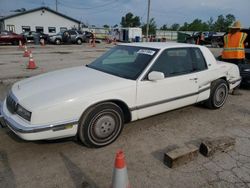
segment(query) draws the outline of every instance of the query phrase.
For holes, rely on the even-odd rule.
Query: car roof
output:
[[[151,48],[160,49],[173,48],[190,47],[199,47],[198,45],[182,43],[172,42],[141,42],[137,43],[128,43],[118,44],[121,45],[129,46],[142,47]]]

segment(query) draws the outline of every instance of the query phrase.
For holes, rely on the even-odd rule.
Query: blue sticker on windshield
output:
[[[150,56],[154,55],[155,51],[147,49],[141,49],[136,53],[141,54],[152,55]]]

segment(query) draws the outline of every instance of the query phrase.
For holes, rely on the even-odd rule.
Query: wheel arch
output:
[[[75,40],[75,42],[79,40],[82,42],[83,42],[83,39],[81,37],[77,37]]]
[[[88,111],[93,109],[95,106],[103,103],[110,102],[115,104],[120,107],[123,113],[124,117],[124,123],[127,123],[131,121],[132,117],[131,112],[128,106],[124,101],[117,99],[112,99],[108,100],[105,100],[94,103],[87,107],[83,112],[80,118],[81,120],[87,113],[88,115]]]
[[[230,89],[230,86],[226,76],[223,76],[217,79],[217,80],[221,79],[225,81],[226,81],[228,89]],[[215,79],[215,81],[216,81],[216,80]]]

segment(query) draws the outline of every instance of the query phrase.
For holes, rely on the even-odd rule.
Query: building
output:
[[[0,30],[5,30],[12,31],[19,34],[25,31],[33,31],[42,32],[46,34],[54,34],[59,32],[60,31],[69,29],[74,28],[79,28],[81,22],[77,20],[63,14],[55,11],[47,7],[42,7],[34,9],[15,14],[1,18],[0,19]]]

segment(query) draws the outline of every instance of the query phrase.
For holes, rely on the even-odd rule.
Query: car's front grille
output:
[[[17,107],[17,103],[13,98],[10,93],[7,97],[6,101],[7,107],[8,110],[12,113],[14,113],[15,112]]]

